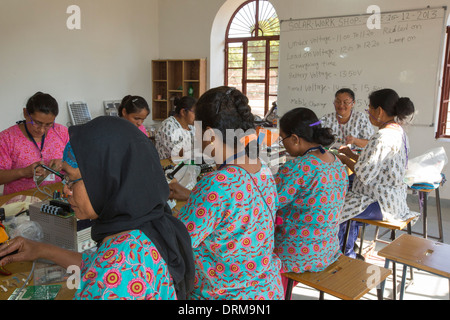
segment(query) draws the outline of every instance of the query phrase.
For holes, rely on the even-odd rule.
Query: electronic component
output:
[[[82,252],[96,246],[96,244],[91,238],[91,232],[92,220],[78,220],[68,204],[61,200],[52,200],[47,201],[34,203],[29,205],[30,220],[36,222],[42,227],[43,233],[43,242],[49,243],[72,251]]]
[[[186,164],[183,162],[181,162],[177,167],[176,169],[171,172],[170,171],[167,175],[167,178],[171,180],[174,179],[175,174]]]

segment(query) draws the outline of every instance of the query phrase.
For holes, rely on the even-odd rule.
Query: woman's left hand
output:
[[[62,170],[62,159],[53,159],[48,163],[48,167],[49,167],[54,170],[59,172],[60,171]]]

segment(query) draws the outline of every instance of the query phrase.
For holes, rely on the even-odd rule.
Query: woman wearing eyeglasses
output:
[[[174,157],[191,157],[188,152],[192,152],[195,133],[194,120],[195,122],[195,107],[196,99],[189,96],[185,96],[181,98],[176,98],[174,102],[175,106],[175,113],[171,116],[162,122],[161,126],[158,130],[155,137],[156,145],[160,159],[166,159]]]
[[[61,170],[63,150],[69,139],[67,127],[54,122],[59,110],[57,101],[50,95],[42,92],[38,92],[29,99],[23,111],[25,121],[20,121],[15,125],[5,130],[0,133],[0,184],[4,184],[4,194],[9,194],[29,189],[36,188],[36,184],[33,179],[34,174],[39,175],[43,174],[43,169],[39,167],[36,169],[37,164],[44,164],[58,171]],[[40,185],[52,184],[60,181],[58,177],[51,175]]]
[[[346,154],[340,154],[339,158],[355,173],[353,188],[346,197],[343,213],[340,219],[341,224],[340,237],[342,246],[347,223],[346,221],[354,217],[364,219],[394,221],[399,220],[403,221],[418,214],[409,210],[406,200],[407,194],[407,187],[403,180],[408,163],[409,143],[407,135],[402,126],[410,115],[414,113],[414,105],[408,97],[401,98],[393,89],[383,89],[371,93],[369,97],[369,107],[368,112],[371,124],[379,129],[377,133],[373,135],[359,156],[346,149],[341,150]],[[351,257],[357,256],[353,249],[361,224],[352,220],[347,243],[345,254]]]
[[[374,130],[370,123],[366,114],[354,110],[355,98],[355,93],[350,89],[344,88],[336,91],[334,103],[335,111],[336,112],[325,115],[321,119],[322,125],[331,129],[336,138],[334,145],[338,147],[345,145],[349,145],[353,148],[362,149],[367,143],[369,138],[374,134]]]
[[[278,216],[282,221],[281,225],[277,227],[275,235],[275,251],[282,260],[282,272],[294,272],[298,273],[322,271],[339,257],[340,253],[338,234],[339,227],[338,220],[342,210],[347,188],[348,179],[345,167],[333,154],[325,150],[323,146],[332,142],[334,138],[329,128],[324,128],[313,111],[306,108],[296,108],[286,113],[280,120],[280,133],[284,146],[291,156],[295,157],[280,168],[276,176],[279,204]],[[283,277],[283,282],[286,291],[287,279]]]
[[[193,286],[194,274],[194,264],[190,237],[183,223],[173,216],[167,204],[169,189],[154,144],[133,125],[116,117],[102,116],[83,125],[70,127],[70,140],[64,151],[63,169],[66,173],[64,192],[77,218],[94,220],[90,236],[97,244],[96,251],[80,253],[63,249],[44,242],[36,242],[18,237],[0,246],[0,257],[18,250],[16,254],[10,255],[0,260],[0,265],[19,261],[50,260],[65,268],[72,266],[79,266],[81,273],[80,283],[74,299],[101,300],[133,300],[154,299],[161,300],[184,299]]]

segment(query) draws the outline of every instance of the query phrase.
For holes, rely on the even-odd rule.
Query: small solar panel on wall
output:
[[[91,116],[90,112],[86,103],[82,102],[75,102],[69,103],[68,101],[68,107],[71,120],[71,121],[73,125],[78,125],[83,124],[91,120]]]

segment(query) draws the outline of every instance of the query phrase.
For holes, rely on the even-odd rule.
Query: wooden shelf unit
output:
[[[180,97],[189,95],[189,90],[192,86],[193,92],[193,97],[197,99],[206,91],[206,59],[185,59],[181,60],[173,59],[167,60],[152,60],[152,120],[161,121],[169,117],[170,111],[172,110],[173,98]]]

